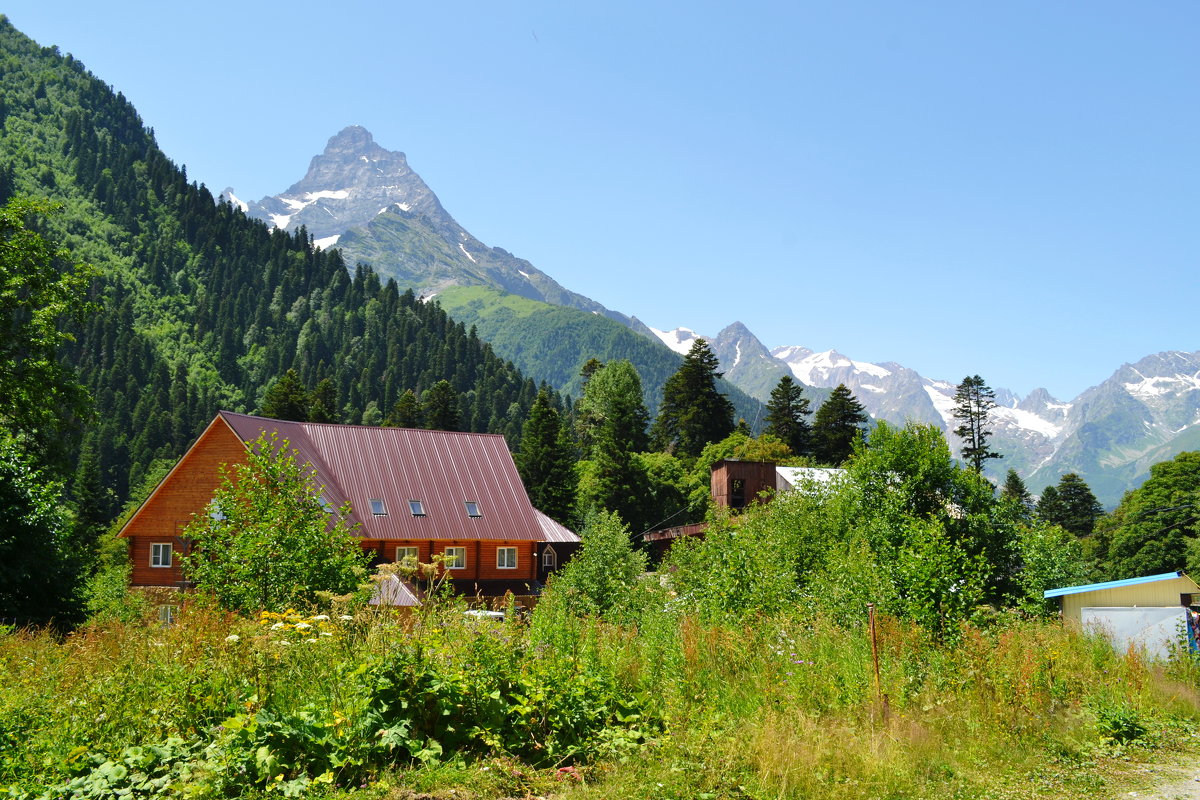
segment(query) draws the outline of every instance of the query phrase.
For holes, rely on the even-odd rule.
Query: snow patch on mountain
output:
[[[340,236],[336,234],[318,239],[313,240],[314,246],[320,249],[328,249],[336,244]]]
[[[927,382],[923,387],[927,395],[932,402],[936,411],[942,419],[944,425],[948,428],[953,427],[953,413],[955,406],[952,393],[948,394],[945,389],[945,384],[939,385],[934,382]]]
[[[247,203],[236,196],[233,189],[230,187],[224,190],[220,196],[239,209],[244,213],[248,210],[249,207]]]
[[[1186,375],[1177,373],[1171,376],[1146,376],[1134,368],[1130,370],[1142,379],[1140,381],[1123,383],[1125,390],[1131,395],[1140,399],[1157,399],[1165,395],[1185,391],[1200,389],[1200,375]]]
[[[1008,407],[996,407],[992,413],[994,418],[998,424],[1005,422],[1017,428],[1038,433],[1050,439],[1056,438],[1063,431],[1063,426],[1029,411]]]
[[[463,243],[459,242],[458,247],[462,252],[470,261],[474,263],[478,263],[476,259],[467,251]]]
[[[350,197],[350,192],[348,189],[324,190],[306,192],[298,196],[279,195],[278,199],[292,210],[294,214],[323,199],[344,200]]]
[[[834,350],[815,352],[802,348],[779,348],[771,353],[778,358],[783,358],[796,378],[807,384],[817,386],[824,385],[826,376],[834,371],[848,368],[858,372],[878,378],[885,378],[892,374],[890,370],[875,364],[854,361]],[[793,358],[783,357],[783,351],[789,351]],[[793,360],[795,356],[807,352],[800,358]]]
[[[686,328],[677,328],[671,331],[664,331],[649,327],[653,334],[669,348],[675,352],[685,355],[689,352],[696,339],[700,338],[696,332]]]

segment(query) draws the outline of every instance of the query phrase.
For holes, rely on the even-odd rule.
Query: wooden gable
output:
[[[203,513],[221,482],[220,465],[247,462],[247,447],[218,414],[186,453],[121,529],[119,536],[129,539],[132,568],[131,583],[136,586],[179,586],[182,579],[178,559],[185,546],[181,533],[195,513]],[[173,556],[169,567],[151,565],[155,544],[171,544]]]

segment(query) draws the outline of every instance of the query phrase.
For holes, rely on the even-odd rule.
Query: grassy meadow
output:
[[[1114,777],[1131,763],[1193,752],[1198,716],[1196,664],[1186,659],[1155,666],[1049,621],[1001,615],[982,627],[965,622],[952,641],[935,642],[918,627],[881,614],[878,624],[880,683],[887,709],[878,700],[867,627],[835,624],[819,614],[791,613],[745,619],[743,624],[708,624],[674,610],[654,582],[646,586],[637,626],[578,617],[551,595],[527,621],[474,619],[458,600],[447,599],[408,618],[367,608],[344,614],[268,614],[249,620],[194,603],[165,628],[157,621],[93,624],[61,639],[48,632],[12,631],[0,638],[0,785],[13,797],[211,797],[252,796],[385,797],[939,798],[1104,797],[1115,793]]]

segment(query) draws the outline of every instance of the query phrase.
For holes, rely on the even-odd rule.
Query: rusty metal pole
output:
[[[874,671],[874,676],[877,699],[882,717],[886,720],[888,713],[888,703],[882,692],[879,661],[877,635],[874,603],[868,603],[867,607]]]

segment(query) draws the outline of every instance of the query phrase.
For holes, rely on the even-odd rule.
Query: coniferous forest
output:
[[[461,429],[504,434],[514,443],[539,388],[434,304],[424,304],[392,282],[383,284],[369,267],[344,265],[338,252],[315,249],[303,229],[294,235],[272,231],[215,198],[164,155],[130,103],[71,57],[33,43],[5,21],[0,26],[0,122],[0,202],[18,194],[44,197],[62,206],[42,220],[47,236],[98,270],[89,291],[92,310],[62,354],[93,399],[92,411],[77,431],[73,450],[81,454],[71,490],[91,493],[89,515],[109,519],[157,462],[173,462],[220,408],[255,413],[269,385],[292,368],[309,390],[327,379],[335,387],[337,422],[380,424],[406,389],[421,393],[444,380],[458,393]]]

